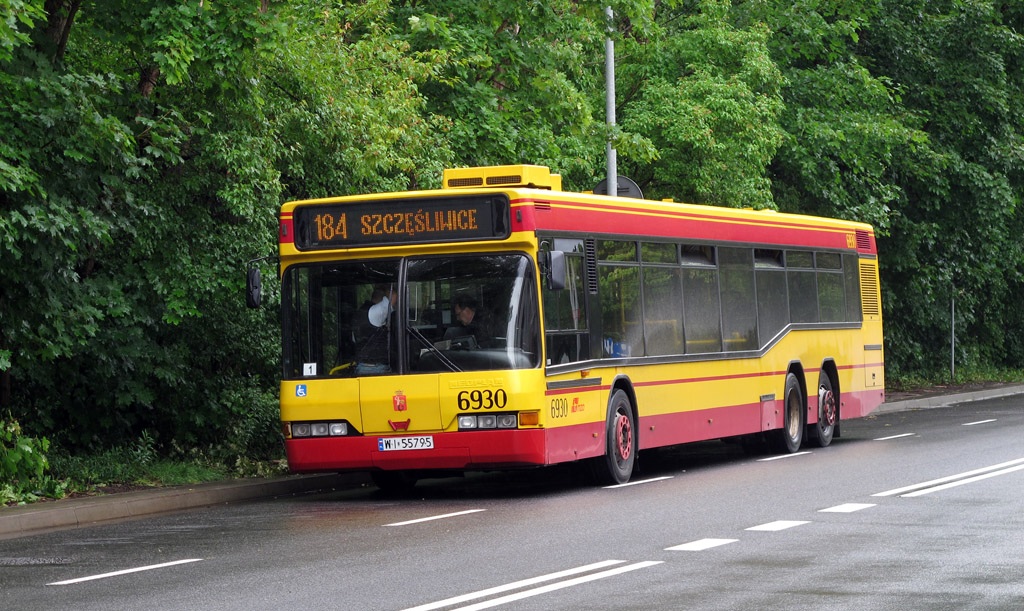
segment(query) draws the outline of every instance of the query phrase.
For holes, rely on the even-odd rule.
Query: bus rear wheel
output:
[[[606,424],[606,449],[602,464],[598,468],[598,478],[603,482],[611,484],[622,484],[628,482],[632,474],[636,461],[637,448],[632,405],[626,393],[621,389],[614,392],[609,402]]]
[[[833,391],[831,380],[828,374],[822,370],[819,377],[818,388],[818,423],[808,426],[808,437],[813,444],[819,447],[827,447],[832,441],[839,416],[838,398]]]
[[[786,378],[784,405],[784,420],[782,428],[770,432],[769,441],[773,450],[780,453],[794,453],[798,451],[802,443],[805,426],[806,403],[797,377],[790,372]]]

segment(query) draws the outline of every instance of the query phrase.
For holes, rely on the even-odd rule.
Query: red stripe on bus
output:
[[[631,215],[671,217],[686,220],[694,220],[755,225],[759,227],[788,228],[817,230],[840,233],[845,235],[856,229],[835,226],[806,224],[774,219],[765,212],[763,218],[752,218],[745,216],[737,216],[719,215],[688,210],[676,210],[652,208],[629,207],[599,202],[582,202],[563,200],[538,201],[530,199],[521,199],[511,201],[513,206],[535,209],[537,204],[545,206],[544,211],[549,210],[559,212],[569,207],[585,209],[574,213],[590,218],[589,212],[597,211],[616,214],[623,213]]]
[[[719,381],[736,380],[740,379],[777,376],[784,376],[788,371],[778,371],[776,372],[758,372],[742,374],[676,379],[655,380],[643,382],[633,382],[633,387],[641,387]],[[611,389],[611,385],[600,385],[602,386],[581,387],[561,389],[550,389],[545,391],[545,396],[552,396],[599,390],[607,391]],[[874,363],[870,364],[858,364],[839,366],[838,370],[861,369],[873,367],[882,367],[885,363]],[[820,368],[805,369],[805,375],[821,372]]]
[[[521,229],[580,231],[615,234],[629,234],[663,236],[667,238],[700,241],[737,241],[741,242],[824,247],[854,251],[848,239],[854,236],[855,229],[814,225],[804,225],[771,219],[735,218],[679,211],[643,210],[589,203],[559,202],[549,210],[538,210],[523,199],[515,209],[522,212]],[[579,207],[585,210],[569,210],[558,205]]]

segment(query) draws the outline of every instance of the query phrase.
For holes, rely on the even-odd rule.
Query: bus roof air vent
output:
[[[443,173],[443,188],[448,189],[485,187],[521,187],[561,191],[561,176],[557,174],[552,174],[548,167],[531,165],[510,165],[508,166],[497,166],[466,168],[445,169]]]

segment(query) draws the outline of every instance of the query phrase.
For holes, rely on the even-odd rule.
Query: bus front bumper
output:
[[[454,470],[532,466],[551,464],[551,458],[548,454],[549,440],[545,429],[528,429],[501,431],[480,431],[432,434],[433,448],[426,449],[381,451],[380,436],[302,438],[285,439],[288,462],[292,473],[378,469],[391,470],[420,469],[450,469]]]

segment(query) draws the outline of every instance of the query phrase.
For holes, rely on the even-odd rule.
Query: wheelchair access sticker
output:
[[[303,397],[307,396],[307,386],[304,384],[298,384],[295,389],[295,393],[297,397]]]

